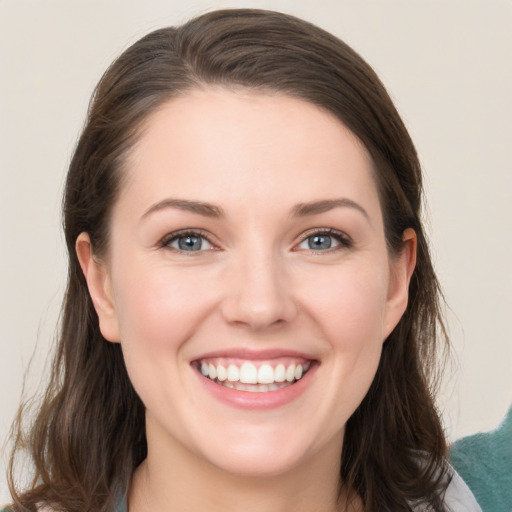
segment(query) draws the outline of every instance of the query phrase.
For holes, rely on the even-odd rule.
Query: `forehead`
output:
[[[219,202],[236,198],[248,201],[257,200],[262,204],[285,203],[287,199],[299,202],[318,198],[338,197],[345,194],[377,196],[371,158],[360,140],[332,114],[310,103],[286,95],[216,88],[194,90],[163,105],[145,121],[139,137],[126,162],[126,182],[120,198],[136,189],[139,202],[149,202],[159,195],[168,195]]]

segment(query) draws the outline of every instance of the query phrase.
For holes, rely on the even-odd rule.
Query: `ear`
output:
[[[403,315],[407,307],[409,291],[409,284],[416,264],[417,242],[417,237],[414,229],[408,228],[403,232],[403,247],[399,254],[392,257],[390,264],[390,276],[386,306],[384,328],[385,340],[396,326]]]
[[[100,330],[104,338],[112,342],[119,342],[120,338],[119,333],[119,327],[111,283],[111,279],[106,265],[94,256],[89,235],[83,231],[76,240],[75,249],[81,268],[86,280],[90,296],[99,319]]]

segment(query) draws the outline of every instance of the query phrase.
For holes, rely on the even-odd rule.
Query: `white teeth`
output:
[[[240,380],[240,373],[239,369],[236,365],[232,364],[230,364],[227,369],[227,380],[231,382],[236,382]]]
[[[258,384],[258,372],[255,366],[251,363],[245,362],[240,369],[240,382],[248,384]]]
[[[292,382],[295,378],[295,364],[293,364],[289,366],[286,371],[286,379],[288,382]]]
[[[259,368],[257,376],[258,383],[263,384],[269,384],[274,382],[275,381],[274,372],[273,368],[269,365],[268,364],[264,364]]]
[[[286,379],[286,370],[283,364],[278,364],[274,372],[274,381],[277,382],[284,382]]]
[[[230,387],[241,390],[248,391],[273,391],[301,379],[305,373],[310,369],[311,361],[306,362],[304,365],[291,363],[287,368],[284,364],[280,363],[274,368],[268,363],[263,364],[258,368],[251,362],[244,362],[240,367],[235,364],[229,364],[227,368],[221,364],[216,365],[202,361],[199,369],[202,375]],[[232,383],[241,383],[233,387]]]
[[[220,365],[218,365],[216,369],[217,375],[218,380],[222,382],[226,380],[227,378],[227,371],[224,366]]]

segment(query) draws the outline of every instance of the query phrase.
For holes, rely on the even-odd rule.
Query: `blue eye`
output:
[[[320,252],[338,248],[341,247],[350,247],[351,243],[345,235],[336,231],[329,230],[327,231],[320,231],[307,236],[298,246],[299,249],[303,249]]]
[[[163,246],[170,247],[179,251],[188,252],[197,252],[207,250],[211,250],[213,247],[211,243],[202,235],[198,233],[193,233],[181,232],[183,233],[178,233],[164,241]]]
[[[312,250],[323,250],[331,248],[333,244],[333,240],[331,236],[325,235],[314,235],[307,238],[308,248]]]

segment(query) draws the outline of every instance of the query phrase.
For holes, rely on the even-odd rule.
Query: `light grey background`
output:
[[[20,398],[23,376],[34,350],[35,354],[27,382],[29,390],[38,386],[54,334],[66,275],[62,234],[60,230],[60,199],[67,163],[83,122],[90,94],[101,73],[119,52],[151,29],[181,22],[204,11],[222,7],[262,7],[293,13],[328,29],[352,45],[375,68],[390,91],[416,143],[425,168],[434,259],[451,309],[448,315],[455,355],[439,404],[451,439],[497,425],[512,400],[512,338],[509,331],[512,314],[512,161],[511,151],[512,89],[512,1],[489,0],[407,0],[397,1],[291,0],[245,1],[155,0],[0,0],[0,316],[3,332],[0,344],[0,440],[5,438]],[[4,478],[0,477],[0,502],[8,500]]]

